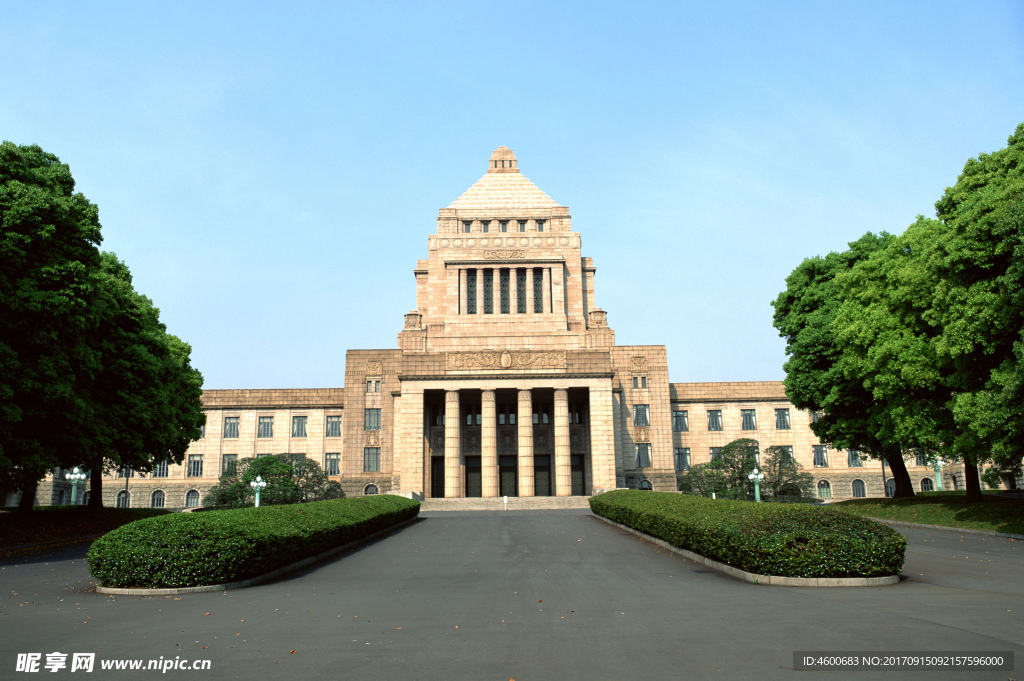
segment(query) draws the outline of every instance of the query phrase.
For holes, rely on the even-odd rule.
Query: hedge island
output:
[[[94,542],[86,556],[90,572],[104,587],[137,588],[176,588],[220,584],[252,578],[366,536],[416,516],[420,503],[391,494],[299,504],[196,513],[179,513],[137,521],[107,533]]]
[[[832,509],[808,505],[756,503],[743,501],[714,500],[694,496],[647,491],[619,490],[592,497],[589,503],[594,513],[706,557],[755,574],[805,578],[874,577],[897,575],[903,566],[906,540],[900,533],[878,522]]]

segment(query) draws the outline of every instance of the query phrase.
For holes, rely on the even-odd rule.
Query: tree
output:
[[[863,377],[848,373],[836,332],[836,317],[844,299],[836,278],[894,241],[894,236],[884,233],[877,235],[868,233],[850,245],[847,251],[806,259],[786,278],[787,287],[774,302],[774,324],[786,342],[785,384],[787,396],[797,408],[822,412],[821,418],[810,426],[821,441],[838,449],[856,448],[874,458],[888,460],[896,483],[896,496],[914,496],[913,487],[902,456],[902,444],[891,437],[894,430],[887,404],[877,399],[864,384]]]
[[[764,474],[764,480],[760,483],[762,496],[773,500],[794,499],[813,497],[814,483],[814,477],[809,473],[802,471],[800,465],[785,446],[770,446],[764,450],[764,455],[761,459],[760,471]]]
[[[256,458],[245,458],[237,462],[234,470],[226,471],[215,486],[207,492],[204,505],[240,507],[254,505],[255,495],[249,483],[259,476],[268,483],[261,493],[261,504],[301,503],[344,497],[340,483],[330,480],[316,461],[303,457],[294,457],[290,453]]]
[[[0,485],[22,489],[21,509],[31,510],[37,482],[59,463],[60,451],[66,451],[70,429],[63,424],[80,423],[89,406],[76,389],[82,377],[82,361],[88,342],[89,313],[94,293],[93,275],[99,264],[100,225],[97,208],[80,193],[74,193],[75,183],[67,166],[37,146],[18,146],[6,141],[0,147],[0,477]]]
[[[721,470],[708,463],[700,463],[693,466],[679,478],[678,485],[680,491],[710,498],[714,493],[716,496],[723,495],[727,489],[724,475]]]
[[[747,439],[738,439],[722,447],[711,462],[695,465],[679,479],[679,490],[710,497],[713,492],[719,498],[746,499],[751,495],[752,485],[747,476],[757,466],[758,446],[757,440]]]

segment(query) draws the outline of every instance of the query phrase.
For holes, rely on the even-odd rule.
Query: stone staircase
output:
[[[421,504],[421,512],[439,511],[483,511],[565,509],[589,509],[589,496],[568,496],[566,497],[509,497],[506,505],[503,497],[489,498],[454,498],[446,499],[434,498],[423,500]]]

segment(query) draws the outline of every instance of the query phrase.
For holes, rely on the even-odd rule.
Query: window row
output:
[[[270,438],[274,436],[274,416],[259,416],[257,426],[257,438]],[[307,428],[308,416],[292,416],[291,437],[301,438],[308,436]],[[342,416],[327,416],[325,422],[325,437],[341,437]],[[228,439],[239,438],[239,425],[240,417],[224,417],[223,438]]]
[[[862,498],[866,497],[866,488],[864,480],[856,479],[851,482],[851,490],[853,498]],[[819,498],[832,498],[832,488],[831,483],[827,480],[819,480],[817,487],[817,493]],[[924,478],[920,480],[920,491],[925,492],[934,491],[934,481],[930,478]],[[892,497],[895,493],[895,482],[891,477],[885,481],[885,496]]]
[[[490,233],[492,225],[496,227],[497,232],[504,233],[508,233],[511,223],[513,231],[526,233],[529,221],[523,220],[479,220],[479,232],[484,233]],[[462,233],[472,233],[474,221],[465,220],[461,222]],[[544,232],[546,224],[545,220],[537,220],[535,223],[537,232]]]
[[[675,471],[687,471],[690,467],[690,447],[676,447],[675,452]],[[813,445],[812,450],[814,467],[829,467],[828,450],[825,445]],[[847,453],[847,467],[862,467],[864,462],[858,450],[850,449]],[[781,451],[785,461],[793,461],[793,446],[782,446]],[[722,447],[709,447],[709,461],[718,461]]]
[[[470,268],[465,270],[465,309],[459,312],[463,314],[494,314],[496,303],[494,295],[497,289],[498,295],[497,304],[501,314],[510,314],[512,305],[512,294],[514,288],[517,314],[527,314],[529,304],[528,291],[532,286],[533,313],[545,313],[544,284],[545,268]],[[478,288],[482,293],[482,311],[478,302]],[[495,283],[495,271],[499,272]]]
[[[166,495],[164,491],[160,490],[155,490],[150,495],[150,508],[165,508]],[[184,507],[189,508],[195,508],[199,506],[200,495],[198,491],[193,489],[185,493],[184,500]],[[120,490],[117,494],[115,502],[117,508],[127,508],[131,506],[131,492],[124,490]]]

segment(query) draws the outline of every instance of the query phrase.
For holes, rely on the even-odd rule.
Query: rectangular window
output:
[[[647,380],[646,376],[642,376],[640,377],[641,381],[641,385],[640,387],[645,390],[648,386],[647,385]]]
[[[482,232],[485,233],[489,233],[489,229],[490,221],[482,221]]]
[[[224,456],[222,466],[222,474],[235,475],[237,470],[237,454],[229,454]]]
[[[273,416],[260,416],[258,420],[258,430],[257,437],[262,438],[268,438],[273,437]]]
[[[340,453],[328,453],[326,456],[326,471],[327,475],[340,475]]]
[[[500,270],[500,310],[502,314],[510,314],[510,274],[509,269],[504,268]]]
[[[205,437],[205,428],[206,428],[205,424],[204,424],[199,427],[200,431],[200,439],[206,438]]]
[[[467,314],[477,314],[477,269],[469,269],[467,272]]]
[[[501,221],[500,224],[500,231],[505,234],[508,230],[508,221]]]
[[[537,221],[537,231],[540,232],[544,232],[545,228],[545,222],[543,221]]]
[[[463,221],[463,229],[464,233],[470,233],[471,231],[471,221]]]
[[[791,465],[794,463],[793,450],[793,446],[783,446],[781,449],[781,454],[780,459],[782,464],[787,465]]]
[[[538,269],[533,269],[534,308],[534,313],[544,313],[543,300],[543,279],[542,270]]]
[[[722,447],[710,447],[709,449],[710,457],[710,461],[714,462],[720,460],[720,454]]]
[[[823,415],[823,411],[811,411],[811,423],[818,423],[821,419]]]
[[[202,477],[203,472],[202,459],[202,455],[189,455],[188,460],[187,477]]]
[[[638,405],[634,405],[634,415],[633,413],[634,426],[650,426],[649,409],[649,405]]]
[[[675,449],[675,470],[682,472],[688,471],[690,467],[690,449],[679,447]]]
[[[689,432],[688,415],[688,410],[677,410],[672,412],[673,432]]]
[[[828,467],[827,456],[827,448],[823,445],[813,445],[813,459],[815,467]]]
[[[364,410],[364,430],[381,430],[381,408],[368,408]]]
[[[524,221],[520,221],[518,222],[519,232],[525,232],[526,230],[526,222]]]
[[[366,393],[372,393],[373,391],[373,381],[371,380],[367,380],[366,383]]]
[[[526,294],[527,290],[527,270],[523,269],[516,269],[517,303],[517,312],[524,315],[527,311],[527,298]]]
[[[848,467],[863,467],[863,464],[860,451],[856,449],[848,449]]]
[[[927,466],[927,457],[925,453],[917,450],[916,455],[916,466]]]
[[[126,466],[122,466],[118,472],[118,478],[134,478],[134,472],[133,468]]]
[[[293,416],[292,433],[292,437],[307,437],[306,427],[307,425],[307,416]]]
[[[651,467],[651,443],[636,443],[636,467],[638,468]]]
[[[380,447],[364,447],[364,472],[380,472]]]
[[[380,392],[381,382],[380,380],[375,380],[374,383],[374,390],[375,394]]]
[[[326,416],[326,437],[341,437],[342,416]]]
[[[789,430],[791,427],[790,423],[789,409],[775,409],[776,421],[776,430]]]
[[[493,269],[488,268],[483,270],[483,278],[484,314],[493,314]]]
[[[742,430],[757,430],[756,421],[756,409],[741,409],[741,414],[742,424],[741,426]]]
[[[722,414],[722,410],[707,410],[708,430],[711,431],[723,431]]]
[[[239,417],[225,417],[224,422],[224,431],[223,438],[239,438]]]
[[[161,477],[163,478],[168,477],[168,469],[169,465],[167,460],[163,460],[156,465],[153,472],[153,478]]]

